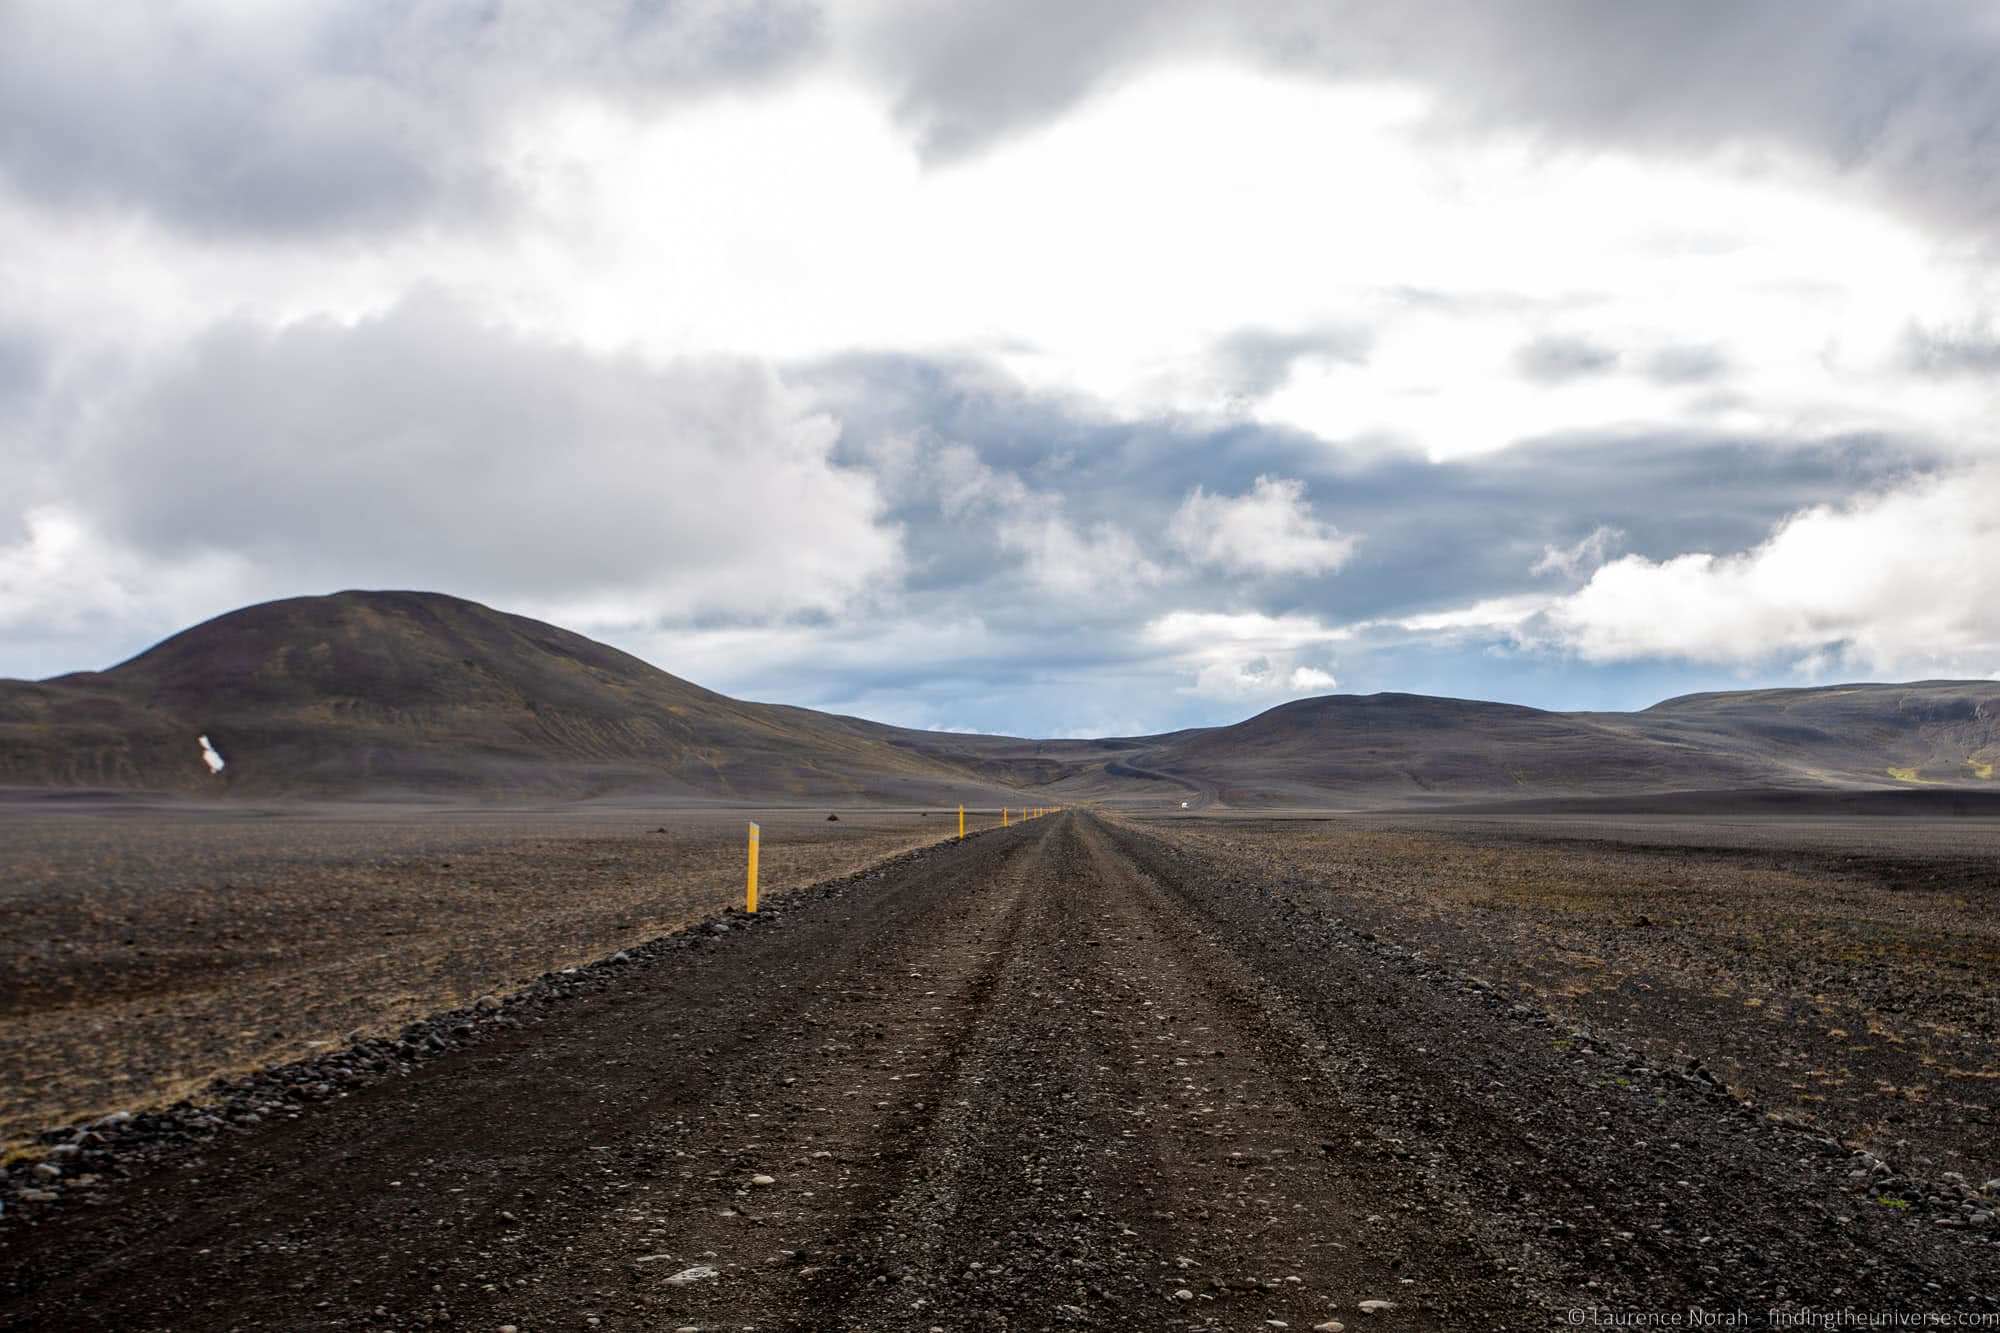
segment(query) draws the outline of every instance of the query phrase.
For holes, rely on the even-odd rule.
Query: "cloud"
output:
[[[818,14],[799,0],[580,0],[521,0],[498,6],[449,0],[308,0],[278,8],[210,0],[155,0],[136,6],[9,4],[0,13],[0,172],[23,193],[51,205],[136,209],[198,232],[272,236],[357,231],[490,214],[510,195],[507,134],[526,113],[572,97],[655,104],[779,70],[818,45]]]
[[[1058,115],[1155,62],[1221,57],[1330,80],[1415,83],[1435,99],[1437,125],[1470,136],[1530,132],[1561,142],[1698,158],[1731,149],[1774,149],[1829,176],[1850,179],[1885,203],[1955,225],[1986,230],[2000,213],[2000,171],[1990,147],[2000,120],[2000,88],[1988,75],[2000,50],[2000,27],[1980,0],[1918,0],[1888,7],[1865,0],[1823,0],[1806,19],[1789,0],[1712,0],[1670,5],[1598,5],[1549,0],[1495,6],[1486,0],[1419,0],[1387,6],[1367,0],[1259,0],[1224,8],[1181,0],[1030,0],[995,8],[937,6],[906,0],[872,7],[843,26],[862,63],[894,96],[902,120],[931,158],[959,158]]]
[[[1541,384],[1556,385],[1607,373],[1617,367],[1620,357],[1616,351],[1584,339],[1569,337],[1544,337],[1530,342],[1517,349],[1514,359],[1515,367],[1524,377]]]
[[[202,552],[178,559],[156,559],[92,528],[86,519],[61,505],[41,505],[18,516],[13,540],[0,542],[0,633],[9,647],[0,675],[36,678],[108,666],[121,653],[105,656],[98,647],[106,638],[125,639],[130,650],[239,603],[256,587],[254,573],[241,558],[224,552]]]
[[[1906,330],[1903,341],[1904,361],[1913,372],[1930,377],[1947,377],[1961,375],[1990,376],[2000,371],[2000,338],[1985,320],[1953,328],[1928,327],[1914,323]]]
[[[1986,671],[2000,654],[2000,468],[1989,464],[1970,471],[1933,477],[1835,505],[1812,506],[1787,518],[1758,546],[1734,555],[1692,552],[1658,560],[1631,554],[1599,567],[1583,587],[1556,602],[1528,631],[1529,636],[1601,663],[1659,656],[1738,665],[1788,659],[1827,669],[1890,671],[1938,667]]]
[[[1374,629],[1386,626],[1417,634],[1455,636],[1513,629],[1546,610],[1550,599],[1539,595],[1522,595],[1482,599],[1469,605],[1375,621],[1363,622],[1355,629]]]
[[[1142,629],[1142,642],[1168,655],[1192,679],[1182,687],[1185,693],[1222,700],[1292,697],[1331,688],[1338,682],[1327,667],[1329,647],[1352,637],[1349,629],[1326,626],[1311,616],[1176,610],[1154,618]]]
[[[224,325],[108,404],[63,471],[68,502],[88,526],[163,561],[224,552],[303,587],[410,586],[437,588],[520,606],[579,610],[638,603],[656,614],[758,618],[837,612],[899,572],[902,546],[870,477],[830,460],[838,427],[757,363],[719,358],[658,364],[594,354],[487,325],[451,303],[428,299],[352,325],[319,319],[277,330]]]
[[[1069,600],[1128,601],[1135,590],[1161,582],[1165,573],[1145,556],[1134,537],[1105,521],[1080,530],[1054,511],[1039,514],[1015,513],[1003,518],[997,531],[1002,545],[1024,557],[1027,571],[1039,589]]]
[[[1264,328],[1243,328],[1218,341],[1212,352],[1222,392],[1229,399],[1260,400],[1283,386],[1299,363],[1316,360],[1335,363],[1358,364],[1365,362],[1372,337],[1365,328],[1324,327],[1286,333]]]
[[[40,385],[46,370],[47,349],[42,342],[23,330],[12,330],[0,325],[0,411],[17,401],[29,398]]]
[[[1592,569],[1602,564],[1610,551],[1623,539],[1625,533],[1615,528],[1600,526],[1570,547],[1544,546],[1541,557],[1531,566],[1529,572],[1534,575],[1557,573],[1572,577],[1587,569]]]
[[[1239,496],[1210,495],[1199,485],[1189,494],[1171,520],[1169,531],[1174,543],[1195,560],[1230,572],[1249,575],[1320,574],[1337,570],[1351,555],[1358,539],[1338,534],[1334,528],[1317,520],[1305,498],[1305,482],[1260,474],[1249,492]]]
[[[1644,367],[1646,375],[1657,384],[1676,386],[1707,383],[1726,376],[1730,368],[1729,360],[1720,349],[1711,345],[1689,344],[1659,348],[1647,358]]]

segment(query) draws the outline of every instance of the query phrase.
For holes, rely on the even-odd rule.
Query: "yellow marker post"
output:
[[[965,835],[965,810],[963,804],[958,807],[958,837],[962,839]]]
[[[746,888],[746,912],[756,914],[758,907],[760,827],[753,822],[748,825],[747,877]]]
[[[1002,816],[1002,827],[1008,827],[1009,823],[1007,808],[1003,807],[1001,812]]]

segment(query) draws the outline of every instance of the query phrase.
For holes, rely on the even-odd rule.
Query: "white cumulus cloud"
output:
[[[1820,671],[1831,669],[1989,671],[2000,656],[2000,466],[1988,465],[1865,496],[1846,504],[1813,506],[1789,517],[1759,546],[1738,554],[1687,553],[1660,561],[1631,554],[1601,566],[1580,589],[1554,602],[1528,631],[1598,662],[1656,657],[1748,664],[1788,656]]]
[[[1338,683],[1333,673],[1322,665],[1332,645],[1352,637],[1348,628],[1326,626],[1311,615],[1174,611],[1151,620],[1142,631],[1142,641],[1165,655],[1192,679],[1183,692],[1216,699],[1248,699],[1293,697],[1332,689]]]
[[[1127,532],[1109,522],[1099,522],[1080,529],[1057,512],[1010,515],[1000,523],[997,534],[1002,545],[1023,555],[1029,574],[1042,590],[1068,598],[1093,597],[1116,601],[1135,588],[1159,583],[1164,572],[1145,556],[1137,541]]]
[[[1337,570],[1350,556],[1358,539],[1341,534],[1315,517],[1300,480],[1259,475],[1248,493],[1238,496],[1212,495],[1198,485],[1186,498],[1170,522],[1170,534],[1175,544],[1197,561],[1232,572],[1252,575],[1315,574]]]

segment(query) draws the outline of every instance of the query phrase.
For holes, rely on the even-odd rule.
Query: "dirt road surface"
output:
[[[0,1234],[0,1329],[862,1330],[1555,1328],[1693,1308],[1763,1327],[1772,1308],[1963,1314],[2000,1310],[2000,1250],[1988,1232],[1856,1196],[1851,1152],[1748,1110],[1702,1079],[1553,1027],[1553,1019],[1281,892],[1228,889],[1200,853],[1088,813],[1066,813],[966,840],[627,968],[512,1030],[149,1168],[90,1206],[65,1207]]]

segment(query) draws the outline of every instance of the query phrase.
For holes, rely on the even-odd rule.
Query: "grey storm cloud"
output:
[[[1516,367],[1523,376],[1538,383],[1554,385],[1608,373],[1618,366],[1621,357],[1617,351],[1582,338],[1554,336],[1536,339],[1518,348],[1514,358]]]
[[[1548,546],[1571,546],[1601,526],[1623,531],[1623,551],[1663,559],[1688,550],[1738,550],[1757,544],[1785,515],[1940,466],[1945,454],[1925,442],[1873,436],[1745,437],[1695,431],[1603,432],[1526,441],[1494,453],[1434,463],[1416,453],[1345,447],[1289,430],[1247,422],[1206,429],[1175,420],[1116,420],[1073,398],[1029,392],[979,361],[856,355],[789,370],[786,377],[842,421],[837,457],[847,466],[870,467],[882,440],[909,441],[919,456],[963,449],[987,469],[1061,500],[1073,522],[1114,525],[1164,563],[1171,516],[1192,490],[1238,495],[1260,474],[1301,480],[1318,516],[1363,540],[1338,574],[1279,579],[1265,589],[1270,608],[1310,612],[1336,622],[1390,616],[1539,588],[1533,568]],[[924,585],[956,599],[1009,565],[991,535],[942,510],[931,492],[900,493],[885,482],[883,491]],[[1240,586],[1229,577],[1192,570],[1173,593],[1181,602],[1221,609],[1240,605]],[[998,584],[975,599],[990,614],[1032,622],[1042,611]],[[1161,608],[1141,604],[1128,613],[1140,618]]]
[[[111,7],[25,0],[0,6],[0,173],[22,194],[48,204],[136,209],[202,232],[264,235],[373,228],[486,213],[507,203],[506,188],[493,152],[511,116],[565,89],[634,100],[664,100],[771,73],[818,47],[819,14],[797,0],[528,0],[504,5],[438,0],[234,6],[188,0]]]
[[[1171,610],[1243,611],[1241,581],[1176,555],[1172,520],[1190,493],[1241,497],[1261,475],[1298,483],[1315,519],[1361,540],[1339,570],[1260,579],[1257,610],[1336,625],[1466,605],[1479,598],[1547,590],[1536,562],[1604,527],[1622,531],[1621,551],[1652,557],[1754,546],[1784,515],[1923,471],[1937,461],[1920,443],[1879,438],[1739,438],[1693,432],[1577,434],[1445,463],[1254,423],[1114,418],[1084,399],[1029,389],[980,359],[858,354],[790,366],[707,359],[661,366],[487,326],[444,300],[415,300],[361,323],[224,324],[122,390],[96,399],[73,445],[50,462],[54,498],[145,566],[170,569],[218,557],[255,572],[265,596],[364,584],[437,587],[532,612],[623,602],[663,633],[786,622],[854,652],[778,660],[749,677],[746,687],[778,697],[944,719],[976,715],[1038,726],[1036,680],[1076,679],[1077,725],[1114,730],[1124,718],[1213,721],[1202,702],[1176,698],[1145,644],[1144,626]],[[1162,579],[1118,578],[1057,613],[1029,575],[1009,524],[1056,515],[1082,535],[1117,533]],[[865,650],[889,626],[962,624],[971,608],[983,632],[905,654]],[[1160,694],[1135,714],[1130,681]]]
[[[862,354],[775,368],[722,359],[658,367],[487,327],[444,301],[416,301],[356,326],[316,321],[276,331],[226,324],[92,411],[89,435],[51,466],[57,494],[148,560],[174,561],[221,551],[250,562],[284,586],[410,581],[539,604],[641,591],[668,614],[726,618],[735,589],[792,587],[791,613],[821,616],[855,593],[894,595],[941,612],[972,605],[997,630],[1031,635],[1050,652],[1047,603],[1023,580],[1007,520],[1054,511],[1081,533],[1116,531],[1174,581],[1075,612],[1132,628],[1170,608],[1241,606],[1237,580],[1178,558],[1169,530],[1187,495],[1242,496],[1259,475],[1299,481],[1316,518],[1361,541],[1339,572],[1270,578],[1259,589],[1266,610],[1311,612],[1331,623],[1389,616],[1539,587],[1531,568],[1549,546],[1570,546],[1601,525],[1625,532],[1624,550],[1655,557],[1753,546],[1786,514],[1931,467],[1936,456],[1917,443],[1870,437],[1775,439],[1664,431],[1526,441],[1493,454],[1436,463],[1414,453],[1342,446],[1276,426],[1111,418],[1084,400],[1029,390],[981,360]],[[1126,653],[1131,645],[1108,633],[1095,650],[1063,645],[1058,656]],[[720,590],[720,601],[684,595],[690,587]]]
[[[1667,385],[1688,385],[1708,383],[1726,377],[1731,368],[1729,359],[1720,348],[1710,345],[1691,345],[1661,347],[1646,358],[1644,368],[1646,375],[1656,383]]]
[[[1212,355],[1227,395],[1251,400],[1264,398],[1282,386],[1299,362],[1317,359],[1353,364],[1364,363],[1373,340],[1369,330],[1357,327],[1331,327],[1292,331],[1246,327],[1218,341]]]
[[[1298,73],[1334,78],[1401,79],[1436,93],[1441,123],[1467,133],[1524,129],[1562,139],[1692,155],[1734,145],[1779,147],[1861,181],[1889,204],[1967,228],[1988,229],[2000,211],[2000,82],[1990,75],[2000,57],[2000,23],[1982,0],[1818,0],[1685,0],[1670,4],[1606,4],[1593,0],[1403,0],[1248,0],[1228,6],[1172,0],[1030,0],[1003,6],[944,6],[911,2],[884,7],[866,31],[865,51],[876,74],[895,91],[901,116],[933,157],[953,157],[1050,118],[1151,60],[1209,52],[1246,56]]]
[[[2000,337],[1988,324],[1974,327],[1944,328],[1913,326],[1904,335],[1904,360],[1909,369],[1926,376],[1990,375],[2000,371]]]
[[[1672,4],[1606,4],[1593,0],[1247,0],[1229,5],[1181,0],[1021,0],[1005,5],[950,5],[908,0],[852,8],[800,0],[428,0],[245,6],[189,0],[115,6],[20,0],[0,9],[0,171],[20,193],[50,204],[135,208],[204,231],[274,234],[368,228],[488,212],[509,197],[496,156],[512,118],[561,93],[654,103],[788,70],[815,59],[850,60],[884,92],[928,159],[951,159],[1048,120],[1151,61],[1218,54],[1325,79],[1403,80],[1434,92],[1438,127],[1466,133],[1517,132],[1673,154],[1703,154],[1723,146],[1773,147],[1855,180],[1891,206],[1977,230],[2000,215],[1999,23],[1981,0],[1817,0],[1686,0]]]
[[[46,370],[47,350],[42,342],[25,331],[10,330],[0,325],[0,404],[27,397],[40,385]]]
[[[626,595],[690,615],[747,599],[772,613],[823,611],[897,568],[901,551],[868,477],[832,463],[835,424],[786,388],[768,366],[737,359],[693,359],[663,366],[593,353],[484,324],[447,300],[417,299],[356,325],[314,320],[280,330],[226,323],[95,411],[87,437],[59,469],[68,507],[146,558],[171,563],[223,552],[296,586],[417,584],[536,603]]]

